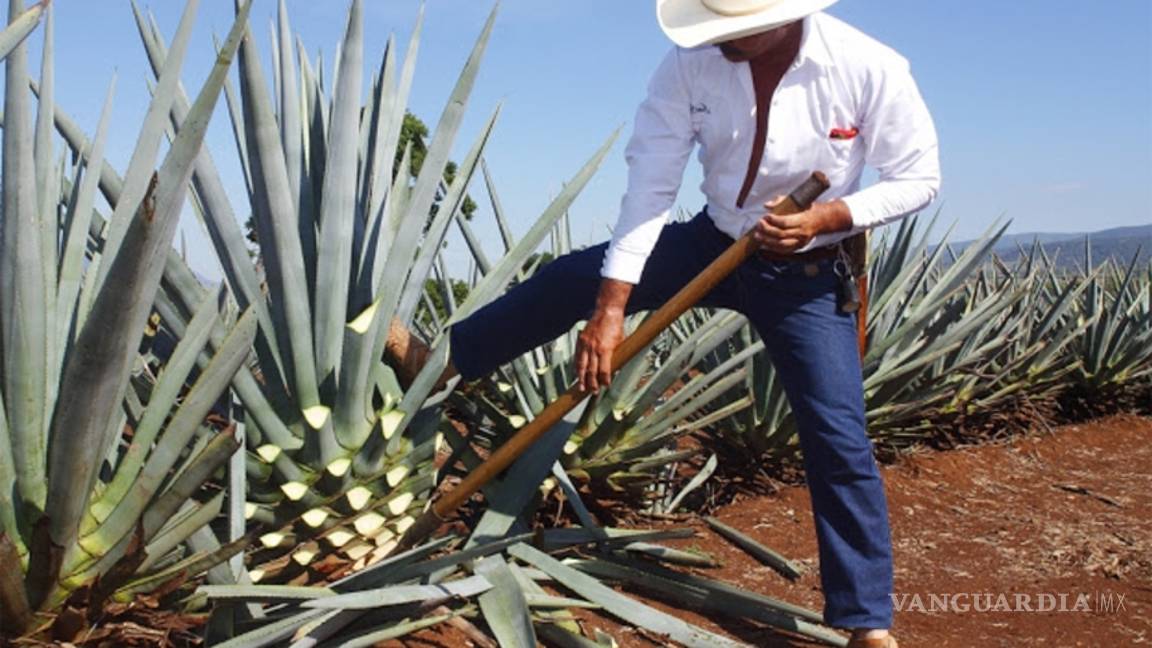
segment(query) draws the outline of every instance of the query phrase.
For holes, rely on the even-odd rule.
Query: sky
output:
[[[944,183],[937,205],[944,224],[955,223],[954,240],[976,237],[1001,215],[1012,219],[1011,231],[1071,232],[1152,223],[1152,1],[1139,0],[1019,2],[1007,1],[842,0],[828,10],[908,57],[940,135]],[[619,126],[624,130],[604,165],[570,211],[575,245],[604,241],[615,220],[626,177],[623,149],[649,76],[670,45],[656,24],[652,0],[504,0],[456,148],[456,159],[462,157],[497,103],[503,108],[485,155],[514,232],[525,232],[563,185]],[[127,0],[55,0],[57,103],[92,133],[112,74],[118,75],[108,158],[118,169],[125,168],[147,105],[150,74]],[[433,127],[493,3],[489,0],[429,0],[410,109]],[[346,19],[347,0],[286,0],[293,27],[312,56],[322,51],[329,68]],[[419,7],[417,0],[365,0],[365,59],[375,69],[390,34],[405,48]],[[200,86],[213,59],[212,35],[223,35],[231,25],[232,0],[202,0],[183,78],[190,95]],[[206,138],[240,214],[244,192],[227,113],[219,109]],[[212,280],[221,275],[202,227],[189,212],[181,225],[191,265]],[[265,54],[278,0],[255,0],[253,26]],[[482,206],[475,228],[493,251],[498,239],[481,181],[475,181],[472,194]],[[148,4],[168,40],[174,34],[184,2],[156,0]],[[691,162],[677,204],[694,213],[703,205],[697,163]],[[455,267],[467,254],[458,240],[449,241],[449,259]],[[36,62],[42,30],[30,37]]]

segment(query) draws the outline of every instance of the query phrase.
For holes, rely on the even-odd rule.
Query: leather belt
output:
[[[800,253],[786,254],[781,254],[762,249],[756,253],[763,260],[778,262],[812,262],[829,259],[834,259],[838,257],[839,253],[839,244],[832,245]]]

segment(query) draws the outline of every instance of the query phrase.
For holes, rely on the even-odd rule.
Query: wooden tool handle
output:
[[[651,342],[660,333],[712,290],[717,285],[760,248],[748,233],[740,238],[660,308],[647,317],[634,332],[618,345],[613,354],[612,371],[622,367]],[[820,172],[814,172],[805,182],[773,209],[773,213],[780,215],[794,214],[807,210],[819,195],[829,187],[826,176]]]
[[[445,494],[407,530],[392,553],[408,549],[429,536],[461,505],[485,484],[505,469],[533,443],[589,395],[574,385],[490,455],[489,459],[467,475],[453,490]],[[648,316],[613,352],[613,372],[623,366],[650,343],[668,326],[701,299],[760,248],[748,233],[740,238],[660,308]],[[818,170],[772,210],[774,214],[784,215],[805,211],[829,186],[826,176]]]

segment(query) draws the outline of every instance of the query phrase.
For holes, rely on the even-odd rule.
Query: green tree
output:
[[[418,175],[421,169],[427,153],[427,147],[426,142],[429,132],[427,125],[419,118],[411,113],[406,112],[402,126],[399,141],[396,151],[393,178],[398,170],[405,150],[408,144],[412,143],[411,160],[411,168],[414,176]],[[467,220],[472,218],[478,206],[469,195],[465,197],[460,209]],[[451,184],[454,180],[458,165],[450,160],[446,165],[444,179],[446,184]],[[433,216],[437,207],[433,206]]]
[[[555,258],[551,252],[543,252],[541,253],[534,253],[526,260],[522,267],[522,271],[526,272],[534,268],[536,272],[541,269]]]
[[[449,313],[445,301],[444,289],[442,283],[432,278],[425,281],[425,291],[428,296],[428,300],[434,310],[439,321],[444,322],[448,319]],[[469,284],[461,280],[452,279],[451,284],[454,303],[461,304],[467,297],[470,290]],[[427,303],[422,303],[417,311],[417,319],[427,324],[431,322],[430,314],[427,307]]]

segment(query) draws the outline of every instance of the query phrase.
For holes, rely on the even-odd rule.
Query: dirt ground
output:
[[[894,632],[903,647],[1042,646],[1120,647],[1152,644],[1152,418],[1117,416],[1098,421],[1038,432],[1003,443],[945,451],[910,452],[881,468],[889,500],[895,557],[895,595],[906,607],[897,610]],[[667,544],[709,553],[723,562],[719,569],[694,570],[702,575],[819,611],[822,605],[814,530],[808,494],[804,486],[783,486],[776,493],[738,498],[720,510],[716,517],[804,566],[803,576],[792,583],[693,520],[667,525],[696,527],[697,537]],[[644,598],[651,605],[709,629],[756,646],[815,646],[754,623],[713,618]],[[582,610],[578,615],[587,634],[598,628],[611,633],[624,648],[667,644],[595,613]],[[473,644],[453,628],[416,636],[394,646],[454,648]],[[1038,611],[1054,602],[1063,611]]]

